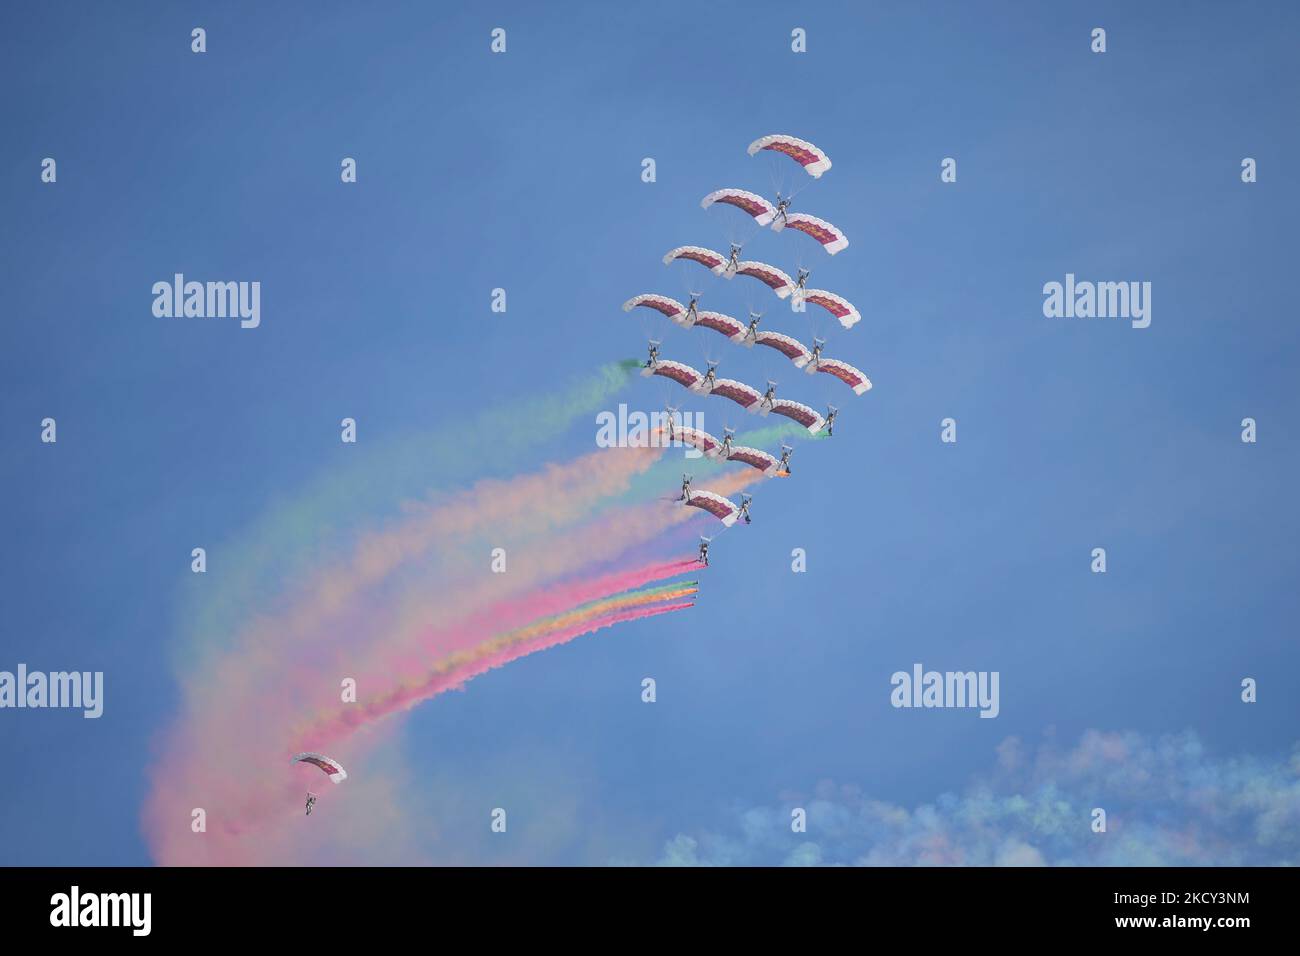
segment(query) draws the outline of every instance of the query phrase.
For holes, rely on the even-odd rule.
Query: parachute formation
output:
[[[867,376],[849,362],[823,355],[829,333],[822,328],[808,342],[783,330],[758,328],[763,316],[750,301],[748,322],[718,310],[703,311],[696,306],[703,293],[692,291],[687,306],[668,296],[650,293],[636,296],[622,305],[626,312],[639,307],[656,311],[684,330],[707,329],[743,347],[771,349],[814,378],[823,373],[861,396],[873,387]],[[729,255],[704,245],[678,245],[663,256],[664,266],[684,261],[698,264],[724,283],[710,289],[725,289],[739,275],[759,282],[806,319],[849,331],[862,320],[859,310],[839,293],[807,286],[810,270],[800,267],[795,278],[770,259],[741,258],[741,240],[732,240]],[[669,379],[695,395],[725,398],[752,414],[781,416],[800,426],[809,436],[830,436],[839,410],[829,404],[824,415],[808,404],[777,396],[778,382],[768,381],[763,391],[736,379],[717,376],[718,362],[710,358],[706,371],[659,355],[661,343],[652,339],[642,375]],[[774,200],[745,188],[729,187],[710,192],[699,203],[705,211],[718,204],[741,210],[761,230],[797,232],[816,241],[832,258],[850,246],[846,234],[829,220],[792,208],[794,195],[777,193]],[[782,444],[779,456],[762,448],[734,444],[732,428],[727,428],[722,439],[699,428],[668,428],[672,442],[691,447],[713,461],[740,464],[766,477],[789,476],[792,445]],[[770,153],[777,168],[790,159],[815,182],[833,167],[830,157],[815,144],[789,134],[770,134],[754,140],[746,149],[750,157]],[[740,521],[750,524],[751,495],[741,492],[739,502],[715,491],[692,488],[692,476],[684,475],[678,505],[702,510],[730,528]],[[707,565],[710,538],[701,535],[700,562]],[[747,298],[757,292],[750,282],[735,285]],[[707,350],[715,339],[706,336],[699,345]],[[709,283],[714,282],[702,273],[690,271]]]

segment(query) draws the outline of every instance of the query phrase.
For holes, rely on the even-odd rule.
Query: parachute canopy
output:
[[[773,475],[779,467],[779,461],[772,455],[759,449],[743,446],[733,446],[727,460],[741,462],[749,465],[769,476]]]
[[[847,363],[833,359],[822,359],[815,365],[809,365],[806,369],[809,373],[820,372],[830,374],[851,387],[856,395],[862,395],[872,387],[870,380],[861,372]]]
[[[815,435],[824,427],[825,421],[822,416],[808,406],[786,399],[776,399],[772,405],[771,412],[792,419],[807,429],[810,433]]]
[[[710,457],[716,457],[721,444],[718,439],[708,433],[697,429],[684,427],[675,429],[674,437],[685,444],[691,445]]]
[[[645,307],[659,312],[676,323],[681,325],[687,310],[682,304],[671,298],[655,294],[644,294],[636,296],[624,303],[622,307],[625,312],[629,312],[636,307]]]
[[[810,215],[800,213],[789,214],[782,220],[778,220],[772,224],[775,231],[780,231],[787,226],[810,236],[823,245],[828,254],[833,256],[848,246],[849,242],[843,233],[836,227],[828,222]]]
[[[322,754],[313,752],[304,752],[296,755],[291,759],[291,763],[303,762],[311,764],[322,770],[333,783],[337,784],[348,778],[347,773],[338,762]]]
[[[756,411],[758,406],[762,401],[762,395],[755,389],[741,382],[729,379],[718,379],[709,393],[730,399],[749,411]]]
[[[746,326],[735,318],[721,313],[705,311],[698,314],[695,324],[718,332],[734,341],[740,341],[746,335]]]
[[[689,389],[695,389],[704,378],[702,374],[692,367],[674,361],[662,360],[657,362],[651,367],[643,369],[642,376],[659,375],[671,379]]]
[[[759,138],[749,145],[748,154],[752,157],[762,150],[769,150],[785,154],[798,163],[814,178],[818,178],[833,165],[825,153],[813,144],[795,137],[781,134],[775,134]]]
[[[779,333],[767,331],[760,331],[754,336],[752,344],[771,347],[780,352],[792,361],[797,367],[802,368],[811,360],[811,352],[801,343],[789,336]]]
[[[723,496],[707,491],[692,491],[685,502],[687,506],[699,508],[717,517],[725,526],[729,527],[735,523],[739,510],[733,502]]]
[[[734,274],[749,276],[758,279],[774,291],[779,297],[783,299],[789,296],[794,288],[794,283],[787,274],[775,267],[756,261],[742,261],[737,264]]]
[[[850,328],[862,318],[851,303],[839,296],[824,290],[805,290],[802,297],[804,302],[810,302],[820,306],[833,314],[844,328]]]
[[[769,201],[754,193],[739,189],[725,188],[709,194],[701,202],[701,207],[706,209],[716,203],[720,203],[734,206],[753,216],[760,227],[770,224],[776,215],[776,209]]]
[[[681,246],[672,250],[663,257],[663,261],[666,266],[677,259],[685,259],[700,263],[719,276],[724,271],[728,262],[727,258],[712,250],[703,247],[693,246]]]

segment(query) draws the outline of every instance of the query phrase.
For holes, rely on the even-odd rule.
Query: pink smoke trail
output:
[[[510,633],[486,641],[476,647],[450,655],[425,670],[425,677],[398,686],[388,693],[361,706],[354,705],[323,717],[301,737],[301,746],[325,746],[367,724],[414,706],[445,691],[461,687],[471,678],[532,653],[565,643],[583,634],[619,623],[678,609],[687,605],[671,605],[665,608],[644,608],[637,605],[651,604],[695,594],[697,587],[684,585],[611,598],[592,609],[579,609],[560,616],[558,622],[542,621],[518,634]]]

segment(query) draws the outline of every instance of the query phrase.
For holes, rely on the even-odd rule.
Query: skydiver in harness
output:
[[[791,198],[783,198],[778,191],[777,196],[776,212],[774,218],[774,223],[778,216],[783,227],[788,221],[786,212],[791,202]]]
[[[828,437],[833,437],[833,425],[838,412],[836,407],[828,405],[828,412],[825,421],[825,425]]]
[[[774,405],[777,383],[769,380],[767,389],[763,396],[760,406],[760,410],[770,410]]]
[[[733,277],[736,273],[739,263],[739,255],[743,246],[731,242],[729,258],[723,273],[727,278]]]
[[[717,381],[716,371],[717,363],[713,362],[709,362],[707,371],[699,386],[701,390],[708,392],[712,390]]]
[[[317,801],[317,796],[309,790],[306,802],[306,816],[310,815],[314,806]]]
[[[690,488],[693,477],[687,474],[683,474],[683,478],[681,488],[681,496],[676,500],[685,502],[690,500]]]
[[[698,292],[691,292],[685,316],[683,320],[687,327],[692,327],[698,319],[697,303],[702,294]]]
[[[742,502],[737,513],[737,517],[742,518],[747,525],[751,523],[751,518],[749,513],[749,509],[752,498],[750,494],[742,493]]]
[[[649,356],[645,364],[644,368],[653,368],[658,365],[659,357],[659,348],[660,342],[655,340],[649,340],[648,352]]]
[[[795,288],[791,299],[792,307],[795,311],[803,311],[802,306],[807,281],[810,276],[810,270],[800,267],[798,271]]]
[[[794,449],[790,446],[783,443],[781,447],[782,452],[777,471],[787,476],[791,474],[789,464],[789,460]]]
[[[668,439],[669,443],[676,441],[675,430],[675,422],[679,409],[669,404],[665,406],[664,417],[667,423]]]
[[[735,430],[724,426],[724,437],[719,447],[718,456],[724,460],[730,457],[735,434]]]
[[[705,536],[701,536],[700,541],[698,557],[698,562],[707,567],[709,564],[708,551],[711,538]]]
[[[822,352],[826,343],[824,339],[818,338],[814,338],[814,344],[809,361],[805,364],[805,370],[811,373],[815,372],[819,367]]]
[[[750,321],[744,337],[743,342],[748,345],[754,344],[758,331],[758,326],[761,320],[763,313],[749,311]]]

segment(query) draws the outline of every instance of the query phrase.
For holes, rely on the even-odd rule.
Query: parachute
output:
[[[780,463],[774,456],[762,450],[744,446],[734,446],[728,456],[728,461],[738,461],[749,465],[759,470],[769,477],[776,473]]]
[[[796,212],[774,222],[771,227],[776,231],[780,231],[787,226],[810,236],[823,245],[828,254],[833,256],[848,246],[848,240],[838,228],[820,218]]]
[[[762,150],[771,150],[785,154],[798,163],[814,178],[818,178],[832,166],[831,160],[818,147],[806,141],[787,135],[776,134],[762,137],[749,145],[748,154],[752,157]]]
[[[715,330],[733,341],[739,341],[743,339],[746,333],[746,326],[734,317],[715,312],[700,312],[697,317],[695,325]]]
[[[825,424],[823,417],[813,409],[805,405],[785,399],[776,399],[770,409],[771,413],[781,415],[793,420],[807,429],[810,434],[817,434]]]
[[[817,363],[807,366],[805,370],[810,373],[821,372],[830,374],[850,386],[856,395],[862,395],[872,387],[870,380],[860,371],[847,363],[832,359],[820,359]]]
[[[837,318],[842,326],[846,329],[850,328],[862,318],[851,303],[839,296],[824,290],[805,290],[801,300],[818,305],[830,312]]]
[[[644,294],[636,296],[624,303],[622,307],[625,312],[629,312],[634,308],[638,306],[656,310],[679,325],[683,323],[687,308],[675,300],[668,297],[655,294]]]
[[[706,455],[710,457],[716,457],[722,443],[709,433],[696,429],[683,427],[675,430],[674,437],[679,441],[697,448]]]
[[[802,368],[811,360],[811,352],[801,343],[789,336],[779,333],[767,331],[760,331],[754,336],[751,345],[761,345],[773,348],[780,352],[792,361],[797,367]]]
[[[705,266],[716,275],[721,275],[726,268],[728,258],[704,247],[692,246],[681,246],[672,250],[663,257],[663,261],[666,266],[677,259],[685,259],[697,262]]]
[[[303,762],[312,764],[323,771],[333,783],[337,784],[348,778],[347,773],[338,762],[322,754],[313,752],[304,752],[296,755],[291,759],[291,763]]]
[[[699,508],[715,516],[727,527],[732,526],[738,518],[739,508],[733,502],[722,496],[706,491],[691,491],[685,502],[687,506]]]
[[[794,283],[787,274],[775,267],[756,261],[743,261],[738,263],[734,274],[750,276],[762,282],[774,291],[779,297],[783,299],[789,296],[794,288]]]
[[[765,226],[772,222],[777,213],[775,207],[761,196],[744,190],[729,188],[724,188],[711,193],[701,201],[701,207],[706,209],[717,202],[737,207],[753,217],[759,226]]]
[[[653,366],[642,370],[642,376],[659,375],[671,379],[689,389],[695,389],[705,377],[694,368],[674,361],[660,360]]]
[[[709,393],[730,399],[749,411],[755,411],[762,400],[762,395],[752,387],[731,379],[718,379]]]

